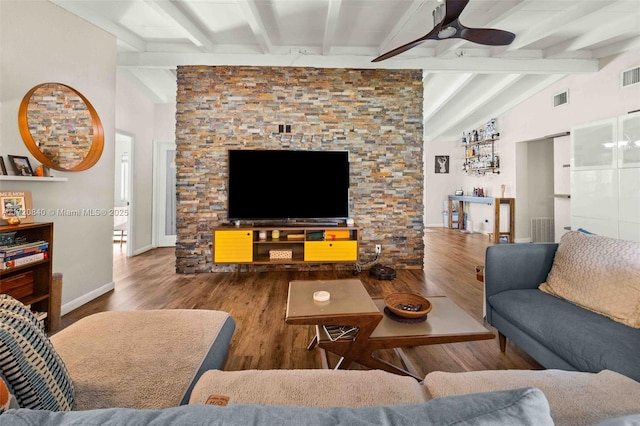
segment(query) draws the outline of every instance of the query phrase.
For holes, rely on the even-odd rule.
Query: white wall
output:
[[[139,254],[153,248],[152,243],[153,160],[153,140],[175,140],[175,118],[176,108],[175,104],[155,104],[148,99],[144,93],[118,72],[117,83],[116,128],[129,134],[134,138],[133,146],[133,190],[130,212],[134,232],[129,241],[133,248],[133,254]]]
[[[450,191],[462,185],[466,195],[474,186],[482,186],[490,197],[500,196],[500,184],[506,184],[506,197],[516,197],[516,241],[521,238],[524,220],[520,216],[521,211],[527,210],[519,202],[522,194],[516,193],[516,146],[519,142],[532,140],[568,131],[573,126],[607,118],[615,117],[640,108],[640,83],[626,88],[621,87],[621,71],[640,65],[640,50],[636,50],[600,60],[600,72],[593,74],[573,75],[560,80],[501,116],[497,116],[500,140],[496,145],[496,149],[500,156],[501,167],[499,176],[488,174],[484,177],[463,176],[458,180],[454,174],[444,190]],[[431,191],[428,183],[426,203],[426,223],[436,223],[441,213],[442,195],[440,190]],[[479,224],[486,218],[492,219],[492,206],[469,204],[469,219]],[[430,154],[453,147],[459,150],[458,156],[463,155],[459,141],[439,141],[424,148]],[[556,94],[569,88],[570,103],[559,108],[553,108],[552,96]],[[427,156],[427,166],[431,159]],[[494,228],[491,222],[489,228]]]
[[[553,140],[544,139],[544,140],[527,143],[528,152],[529,170],[529,201],[531,217],[553,217]]]
[[[131,221],[130,228],[134,231],[128,238],[129,244],[132,244],[132,254],[139,254],[152,248],[151,242],[152,187],[152,155],[152,143],[154,138],[155,106],[140,90],[118,74],[117,83],[116,126],[119,131],[124,131],[133,137],[133,153],[131,161],[132,166],[133,190],[131,200],[129,216]]]
[[[109,209],[113,207],[113,186],[115,119],[115,90],[116,42],[115,38],[45,0],[22,1],[4,0],[0,2],[0,38],[2,78],[0,84],[0,154],[5,157],[9,154],[29,156],[33,168],[39,165],[30,155],[22,142],[17,125],[18,106],[26,92],[36,85],[45,82],[58,82],[67,84],[80,92],[93,104],[104,126],[105,142],[102,156],[95,166],[84,172],[53,172],[57,176],[68,177],[68,182],[55,183],[2,181],[2,190],[28,190],[32,192],[34,209]],[[112,234],[113,218],[107,215],[101,216],[72,217],[56,214],[35,218],[41,222],[54,221],[54,244],[53,271],[63,273],[63,314],[112,288]]]

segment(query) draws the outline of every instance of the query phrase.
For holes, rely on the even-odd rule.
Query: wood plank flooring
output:
[[[174,248],[159,248],[131,258],[123,255],[125,249],[114,243],[114,290],[65,315],[62,320],[63,327],[89,314],[110,310],[167,309],[210,309],[228,311],[237,323],[230,349],[226,370],[321,368],[320,351],[306,349],[313,332],[312,327],[288,325],[284,324],[288,286],[290,280],[354,278],[352,270],[322,271],[282,271],[198,274],[188,275],[175,273]],[[442,228],[428,228],[425,235],[426,255],[424,270],[398,270],[396,279],[390,281],[371,278],[365,270],[358,275],[372,297],[383,297],[390,292],[407,291],[419,293],[425,296],[446,295],[477,320],[484,323],[482,316],[482,283],[476,279],[476,266],[484,264],[484,251],[490,243],[487,235],[466,233]],[[484,341],[427,346],[406,349],[405,353],[421,375],[438,370],[455,372],[491,369],[538,369],[543,367],[509,341],[506,353],[500,353],[497,339]],[[382,354],[387,360],[397,361],[392,350]],[[384,264],[384,251],[380,262]]]

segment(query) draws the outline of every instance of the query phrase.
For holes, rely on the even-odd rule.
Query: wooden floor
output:
[[[124,256],[127,247],[114,244],[114,272],[115,290],[104,295],[64,316],[62,322],[64,326],[93,313],[110,310],[168,309],[173,308],[224,310],[236,320],[236,330],[232,341],[226,370],[262,369],[291,369],[320,368],[321,360],[318,350],[307,351],[306,347],[312,336],[312,327],[286,325],[284,321],[289,281],[299,279],[320,279],[353,278],[352,270],[302,272],[287,271],[195,274],[191,275],[175,274],[174,248],[159,248],[131,258]],[[482,315],[482,283],[476,279],[476,265],[483,265],[486,246],[491,244],[485,234],[465,234],[458,231],[441,228],[427,228],[426,233],[426,258],[424,270],[398,270],[396,280],[373,280],[365,270],[358,275],[372,297],[383,297],[390,292],[407,291],[419,293],[425,296],[446,295],[477,320],[484,323]],[[499,352],[497,338],[493,340],[409,348],[404,351],[421,375],[437,370],[457,372],[490,369],[540,369],[541,365],[509,342],[506,353]],[[389,360],[395,360],[393,352],[389,351],[382,356]]]

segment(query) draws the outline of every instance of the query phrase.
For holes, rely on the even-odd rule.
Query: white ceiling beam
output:
[[[260,47],[264,53],[271,53],[272,49],[272,45],[270,41],[264,24],[260,16],[260,14],[256,5],[255,0],[238,0],[238,3]]]
[[[467,73],[463,73],[447,86],[444,90],[440,91],[439,95],[435,97],[429,96],[430,85],[428,76],[424,82],[426,102],[423,111],[423,121],[429,120],[432,116],[440,110],[467,86],[478,74]],[[437,76],[435,84],[437,84]]]
[[[544,55],[551,58],[581,49],[588,49],[592,46],[611,40],[621,36],[628,39],[630,34],[640,35],[640,14],[631,14],[618,21],[609,23],[604,22],[598,27],[587,33],[545,49]]]
[[[383,69],[423,69],[427,71],[450,72],[467,72],[471,70],[477,73],[490,73],[509,74],[513,73],[536,74],[554,74],[591,73],[599,71],[599,62],[594,59],[515,59],[462,57],[453,59],[419,58],[400,60],[391,59],[383,62],[371,63],[371,56],[341,55],[303,55],[243,54],[185,53],[168,53],[154,52],[138,53],[126,52],[118,55],[118,65],[126,67],[135,66],[158,68],[174,68],[178,65],[190,65],[194,64],[207,65],[284,66]]]
[[[628,51],[632,50],[636,50],[640,49],[640,36],[632,38],[599,48],[592,51],[593,57],[597,59],[606,57]]]
[[[520,79],[524,77],[522,74],[509,74],[501,78],[497,83],[493,85],[480,96],[476,96],[472,99],[467,99],[467,101],[462,109],[456,109],[455,113],[450,114],[446,114],[447,119],[435,124],[432,122],[429,128],[428,133],[430,138],[438,137],[449,129],[455,127],[465,118],[477,111],[492,99],[496,97],[510,86]]]
[[[379,51],[378,55],[397,46],[389,47],[391,43],[401,32],[411,19],[413,19],[419,9],[427,3],[432,3],[432,8],[435,9],[438,3],[432,0],[428,1],[422,0],[414,0],[409,6],[405,12],[396,23],[393,28],[379,46]],[[417,36],[414,39],[422,36],[428,33],[428,32],[432,27],[431,23],[426,23],[424,33]],[[398,42],[399,46],[412,40],[406,40],[403,42]]]
[[[513,43],[509,45],[497,49],[498,51],[507,52],[519,49],[529,45],[559,31],[568,23],[573,23],[612,4],[610,0],[604,0],[600,1],[592,0],[590,1],[578,1],[575,5],[555,14],[549,14],[548,18],[533,24],[522,34],[517,35]]]
[[[539,80],[537,82],[529,84],[527,89],[515,93],[511,90],[503,96],[499,98],[495,98],[491,107],[487,108],[491,113],[491,117],[497,117],[507,112],[519,104],[525,101],[566,76],[562,74],[555,74],[546,76],[538,76]],[[463,123],[465,129],[478,127],[484,123],[489,117],[483,116],[481,119],[467,123]],[[455,127],[451,127],[441,132],[435,136],[447,135],[451,135],[456,138],[461,127]]]
[[[340,11],[342,4],[342,0],[329,0],[328,10],[326,19],[322,45],[322,54],[327,55],[331,53],[331,49],[333,44],[339,16]]]
[[[73,7],[73,13],[81,18],[116,37],[120,41],[139,51],[144,52],[147,46],[146,42],[135,34],[114,22],[101,16],[96,14],[91,8],[90,2],[82,2],[72,1]],[[49,0],[55,4],[66,9],[70,0]]]
[[[170,1],[164,0],[145,0],[146,3],[155,10],[167,18],[171,19],[183,28],[188,34],[188,38],[193,44],[210,52],[215,50],[215,45],[211,40],[198,26],[193,20],[184,14],[175,4]]]

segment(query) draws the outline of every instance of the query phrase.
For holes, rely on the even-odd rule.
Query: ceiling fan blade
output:
[[[494,46],[502,46],[511,44],[515,38],[515,34],[507,31],[496,29],[474,28],[464,28],[460,33],[459,37],[478,44]]]
[[[442,22],[442,26],[445,27],[452,22],[458,19],[460,15],[469,2],[469,0],[446,0],[445,5],[445,16]]]
[[[388,59],[406,51],[412,48],[417,46],[433,36],[433,34],[438,34],[435,28],[430,32],[424,36],[399,47],[385,53],[372,60],[372,62],[379,62]]]

